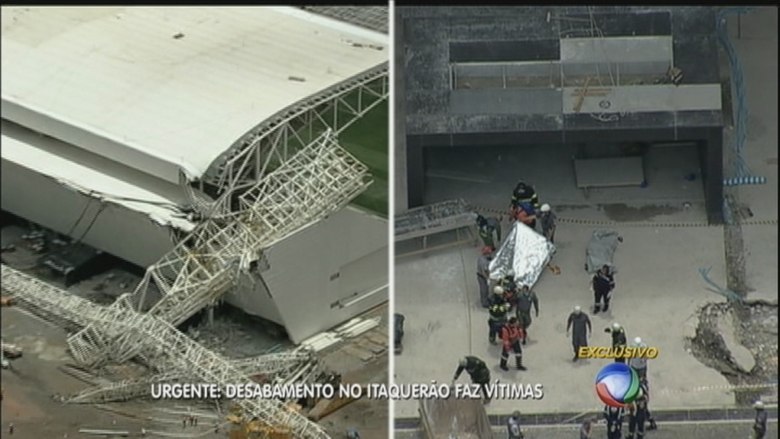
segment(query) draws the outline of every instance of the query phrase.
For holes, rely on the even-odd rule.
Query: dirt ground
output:
[[[101,410],[89,405],[77,405],[63,404],[53,398],[54,394],[68,395],[84,389],[87,384],[59,370],[71,360],[65,350],[66,345],[63,331],[17,309],[2,308],[3,340],[20,345],[24,352],[22,357],[11,361],[11,368],[2,370],[2,416],[3,438],[9,432],[9,424],[14,423],[15,431],[13,437],[34,439],[47,438],[71,438],[90,437],[77,432],[81,428],[139,431],[147,424],[141,420],[124,417]]]

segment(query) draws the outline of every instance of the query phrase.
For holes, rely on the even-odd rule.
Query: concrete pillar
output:
[[[391,215],[402,213],[409,208],[407,176],[406,132],[405,91],[405,55],[403,33],[403,22],[401,8],[394,8],[394,41],[395,47],[393,77],[393,90],[391,97],[395,114],[393,131],[394,135],[394,145],[391,146],[395,151],[393,168],[395,194],[394,195],[395,207]]]

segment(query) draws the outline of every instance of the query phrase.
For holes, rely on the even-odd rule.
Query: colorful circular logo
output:
[[[622,407],[632,402],[639,396],[641,391],[639,378],[636,372],[630,367],[623,363],[610,363],[601,369],[596,378],[596,391],[600,399],[607,405],[613,407]]]

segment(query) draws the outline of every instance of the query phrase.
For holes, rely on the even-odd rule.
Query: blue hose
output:
[[[726,178],[723,182],[724,186],[735,186],[753,184],[765,184],[767,179],[760,176],[753,176],[742,155],[747,136],[746,132],[748,112],[746,101],[746,94],[743,77],[743,70],[735,49],[729,37],[725,19],[729,15],[748,13],[752,8],[745,7],[728,7],[720,9],[717,15],[717,31],[719,39],[727,54],[731,70],[731,76],[734,86],[737,108],[736,112],[735,135],[733,146],[735,160],[736,176],[732,178]]]

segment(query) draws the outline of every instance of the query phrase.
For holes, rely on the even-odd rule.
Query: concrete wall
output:
[[[348,207],[319,222],[315,223],[271,247],[265,253],[270,266],[262,275],[268,292],[259,287],[253,292],[255,300],[243,307],[248,312],[275,320],[267,307],[269,294],[292,341],[299,342],[310,336],[333,327],[387,300],[388,275],[388,265],[387,220]],[[355,300],[365,295],[365,299],[343,307],[338,304]]]
[[[394,211],[391,215],[399,214],[407,210],[409,205],[408,199],[406,143],[406,95],[402,92],[405,88],[405,57],[403,29],[400,12],[394,11],[395,17],[394,42],[395,46],[393,76],[393,92],[390,98],[393,104],[394,114],[394,142],[393,149],[395,154],[393,158],[394,162],[391,172],[394,179]]]
[[[101,203],[95,199],[72,190],[53,179],[4,159],[2,163],[2,209],[63,234],[78,238],[83,234],[99,210]],[[84,243],[140,266],[145,267],[155,262],[174,245],[168,228],[156,224],[146,215],[115,204],[105,203],[105,207],[83,239]],[[83,211],[85,212],[80,222],[73,228]]]

